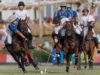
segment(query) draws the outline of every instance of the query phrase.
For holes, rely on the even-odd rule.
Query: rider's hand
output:
[[[26,38],[24,38],[24,41],[28,41],[28,39]]]

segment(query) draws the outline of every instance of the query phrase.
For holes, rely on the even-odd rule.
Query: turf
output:
[[[93,70],[88,69],[84,69],[83,66],[81,70],[79,70],[79,71],[74,68],[73,69],[73,65],[70,69],[70,72],[68,73],[65,72],[65,66],[51,66],[53,65],[49,66],[39,66],[40,68],[40,70],[36,70],[31,66],[29,66],[25,69],[27,69],[28,73],[23,73],[20,68],[19,69],[17,65],[0,65],[0,75],[100,75],[100,66],[95,66]],[[40,73],[41,69],[44,73],[42,74]],[[46,74],[45,72],[46,69]]]

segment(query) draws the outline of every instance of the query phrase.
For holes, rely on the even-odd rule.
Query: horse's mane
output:
[[[31,33],[28,32],[28,28],[29,28],[26,22],[26,20],[19,20],[18,27],[19,30],[26,38],[31,39],[32,39],[32,37]],[[21,25],[21,23],[22,23],[22,24]]]
[[[89,40],[87,39],[93,39],[93,31],[92,30],[93,26],[90,21],[88,24],[88,31],[85,39]]]

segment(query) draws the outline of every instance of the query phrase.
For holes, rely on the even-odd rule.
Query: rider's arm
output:
[[[24,39],[25,39],[25,37],[22,33],[18,31],[17,34],[20,36]]]
[[[16,33],[24,39],[25,39],[25,36],[18,30],[16,25],[11,24],[10,23],[9,28],[12,32]]]

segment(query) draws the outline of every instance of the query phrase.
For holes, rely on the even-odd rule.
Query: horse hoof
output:
[[[87,67],[88,66],[84,66],[85,70]]]
[[[27,73],[27,71],[23,71],[23,73]]]
[[[36,65],[35,70],[39,70],[39,67],[37,66]]]
[[[66,67],[66,72],[69,72],[69,67]]]
[[[93,69],[93,62],[91,61],[89,61],[89,69]]]
[[[81,70],[81,67],[77,67],[77,70]]]
[[[93,66],[89,66],[89,69],[93,69]]]

